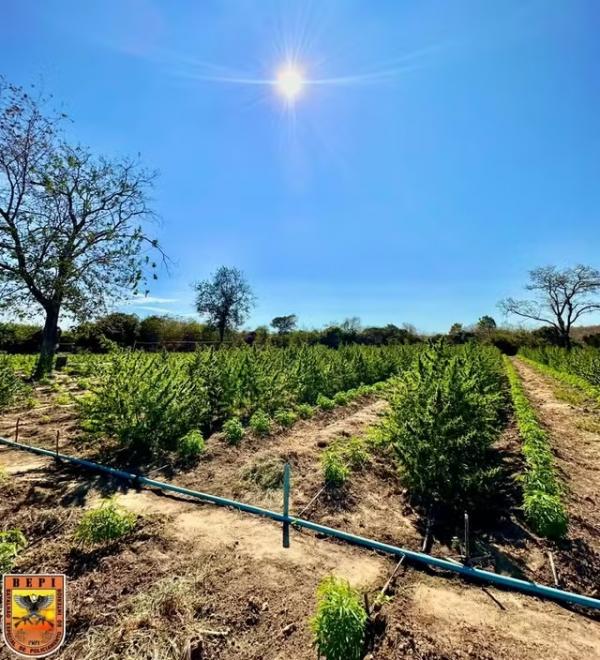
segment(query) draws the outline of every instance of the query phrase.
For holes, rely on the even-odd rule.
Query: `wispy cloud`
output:
[[[154,313],[162,315],[167,315],[171,317],[194,317],[198,315],[196,314],[179,310],[171,310],[153,306],[137,306],[136,309]]]
[[[171,304],[179,302],[179,299],[175,298],[166,298],[154,296],[134,296],[131,298],[125,301],[121,304],[126,305],[133,305],[137,306],[149,304]]]

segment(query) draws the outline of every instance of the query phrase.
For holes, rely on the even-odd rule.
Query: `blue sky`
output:
[[[447,330],[454,321],[469,323],[486,313],[501,318],[495,303],[507,295],[519,296],[528,270],[538,265],[586,263],[600,267],[600,75],[599,4],[593,0],[504,1],[312,0],[216,0],[165,2],[154,0],[57,1],[6,0],[0,25],[0,72],[19,85],[42,81],[73,119],[72,135],[105,155],[140,155],[146,165],[161,172],[152,197],[162,224],[154,230],[174,264],[169,275],[163,272],[149,299],[125,308],[140,313],[193,314],[192,282],[207,277],[219,264],[234,265],[244,270],[259,299],[248,325],[268,323],[273,316],[294,313],[308,327],[358,315],[364,324],[411,322],[424,331]],[[309,79],[334,82],[307,86],[291,110],[271,85],[214,80],[269,80],[292,51]]]

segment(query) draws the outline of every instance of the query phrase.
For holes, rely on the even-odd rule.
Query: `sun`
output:
[[[274,82],[278,92],[290,103],[294,102],[302,92],[306,84],[306,80],[301,69],[296,66],[287,64],[278,71]]]

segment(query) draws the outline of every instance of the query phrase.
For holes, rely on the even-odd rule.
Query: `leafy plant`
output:
[[[27,544],[27,540],[23,533],[18,528],[6,531],[0,532],[0,573],[6,573],[10,571],[20,551],[25,548]]]
[[[294,425],[298,419],[298,416],[295,412],[287,410],[280,410],[275,413],[274,417],[274,421],[285,428],[288,428]]]
[[[96,432],[115,437],[127,448],[135,452],[155,455],[176,448],[177,440],[191,430],[201,426],[206,414],[206,399],[202,384],[188,378],[183,365],[164,354],[150,355],[128,351],[118,351],[107,356],[102,366],[98,385],[93,387],[93,395],[79,399],[78,404],[86,427]]]
[[[177,447],[177,454],[182,460],[188,462],[196,460],[205,450],[205,441],[202,434],[199,430],[192,430],[187,433],[178,440]]]
[[[305,404],[299,404],[296,408],[298,415],[301,419],[307,419],[311,418],[314,414],[314,410],[313,406],[303,403]]]
[[[319,654],[328,660],[359,660],[363,657],[367,622],[368,616],[361,602],[360,594],[346,581],[332,576],[322,581],[317,590],[317,606],[316,613],[310,622],[314,635],[314,642]]]
[[[319,394],[316,401],[316,405],[323,410],[328,411],[334,409],[336,404],[333,400],[323,394]]]
[[[568,525],[568,518],[560,495],[546,492],[541,489],[528,489],[524,496],[523,507],[524,512],[527,519],[538,534],[553,539],[560,539],[566,534]]]
[[[240,443],[244,434],[244,428],[239,418],[235,417],[230,419],[223,424],[223,431],[227,442],[231,445],[236,445]]]
[[[249,424],[250,427],[253,432],[260,436],[265,436],[270,434],[272,429],[272,421],[265,411],[259,410],[254,413],[250,419]]]
[[[10,405],[16,401],[20,395],[24,394],[25,387],[22,381],[18,376],[8,356],[0,354],[0,410]]]
[[[353,469],[360,469],[369,462],[370,455],[366,447],[366,443],[364,439],[358,436],[353,436],[346,442],[341,442],[340,450],[348,464]]]
[[[349,477],[350,471],[343,457],[334,446],[323,452],[322,459],[321,458],[323,474],[325,483],[328,487],[337,488],[343,486]]]
[[[116,540],[132,532],[136,525],[136,516],[120,507],[112,499],[104,502],[100,507],[90,510],[83,515],[77,527],[75,535],[76,539],[85,544],[93,545]]]
[[[347,405],[350,401],[350,399],[347,393],[345,392],[339,392],[334,395],[333,400],[335,404],[336,405],[343,406]]]
[[[460,509],[465,506],[472,508],[482,505],[499,474],[499,470],[490,466],[490,447],[501,429],[503,412],[506,402],[503,370],[500,353],[494,348],[469,345],[454,347],[439,342],[416,354],[412,367],[390,384],[390,409],[381,426],[381,433],[393,448],[399,464],[403,481],[412,492],[426,502],[437,503],[449,508]]]

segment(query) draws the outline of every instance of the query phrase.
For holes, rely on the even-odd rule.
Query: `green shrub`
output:
[[[294,425],[298,419],[298,416],[295,412],[286,410],[282,410],[276,412],[274,416],[274,421],[285,428],[288,428]]]
[[[568,518],[563,504],[560,495],[548,493],[543,490],[537,490],[531,489],[526,492],[524,496],[523,508],[525,516],[536,532],[542,536],[553,539],[560,539],[566,535],[568,524]]]
[[[354,388],[346,391],[345,394],[346,397],[348,402],[351,402],[355,400],[360,396],[358,392],[358,389]]]
[[[135,452],[154,455],[176,449],[177,441],[189,431],[201,427],[206,415],[206,395],[202,383],[189,379],[183,364],[166,354],[150,355],[141,352],[119,351],[104,357],[97,384],[92,387],[92,395],[81,398],[77,401],[85,427],[96,433],[117,438],[123,446]]]
[[[259,436],[266,436],[270,434],[272,429],[272,420],[263,410],[257,410],[250,419],[249,424],[252,431]]]
[[[359,660],[363,657],[367,622],[368,617],[361,601],[360,595],[347,581],[334,577],[329,577],[322,581],[317,590],[317,607],[315,616],[311,619],[311,625],[314,635],[314,640],[319,656],[323,656],[327,660]]]
[[[314,409],[311,405],[307,404],[299,404],[296,409],[299,417],[302,419],[307,419],[311,418],[314,414]]]
[[[205,441],[202,434],[198,429],[190,431],[179,439],[177,445],[177,454],[182,460],[188,462],[196,460],[205,450]]]
[[[437,503],[456,510],[464,507],[475,508],[483,505],[499,475],[499,469],[490,467],[491,458],[490,447],[501,431],[503,410],[506,404],[505,383],[500,353],[495,348],[467,345],[455,347],[438,342],[417,354],[412,368],[390,383],[389,397],[390,408],[381,427],[382,433],[393,448],[400,467],[402,479],[412,493],[428,503]]]
[[[334,396],[333,400],[335,404],[335,405],[344,406],[348,404],[350,400],[346,392],[339,392],[334,395]]]
[[[21,380],[16,373],[8,356],[0,354],[0,410],[7,407],[15,402],[24,392],[26,388]]]
[[[13,529],[4,532],[0,532],[0,574],[9,572],[10,571],[19,552],[27,546],[27,539],[21,531],[17,529]]]
[[[349,469],[343,458],[335,446],[323,452],[321,460],[324,480],[326,485],[333,488],[338,488],[344,485],[349,476]]]
[[[226,421],[223,426],[223,431],[227,442],[231,445],[236,445],[240,443],[244,434],[244,428],[241,422],[238,418],[234,417]]]
[[[523,442],[522,451],[525,458],[526,469],[522,479],[524,496],[523,509],[527,522],[536,533],[549,538],[559,539],[567,533],[568,519],[565,507],[562,501],[562,490],[554,464],[554,459],[546,432],[540,425],[525,392],[517,372],[510,359],[505,357],[505,366],[510,385],[511,396],[519,433]]]
[[[77,540],[90,545],[116,540],[130,533],[136,526],[136,516],[120,507],[112,500],[107,500],[100,507],[90,510],[83,515],[77,527],[75,535]]]
[[[260,459],[246,469],[243,473],[244,479],[255,483],[265,490],[276,489],[282,487],[284,475],[285,464],[280,458],[270,457],[271,458]]]
[[[331,399],[323,394],[319,394],[316,401],[317,406],[321,409],[327,411],[331,410],[335,408],[335,402]]]

